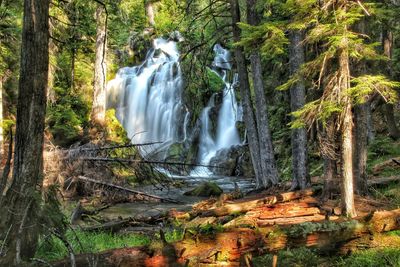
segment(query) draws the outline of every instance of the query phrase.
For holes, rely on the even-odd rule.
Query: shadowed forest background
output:
[[[0,0],[0,147],[1,163],[0,192],[0,266],[400,266],[400,127],[399,123],[400,53],[400,1],[298,0],[180,0],[84,0]]]

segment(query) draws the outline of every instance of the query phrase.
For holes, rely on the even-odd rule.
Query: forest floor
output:
[[[136,198],[130,198],[125,195],[121,197],[119,192],[111,190],[100,191],[104,198],[100,201],[96,194],[79,199],[83,208],[79,218],[66,232],[64,241],[51,237],[42,240],[36,257],[51,262],[55,266],[70,266],[70,258],[59,261],[73,252],[77,266],[88,266],[88,261],[96,259],[97,266],[173,266],[177,264],[193,266],[270,266],[277,260],[277,266],[400,266],[400,209],[400,166],[394,161],[399,160],[396,148],[392,153],[378,155],[369,163],[370,182],[370,194],[366,197],[357,196],[355,200],[358,217],[352,220],[341,217],[339,195],[323,202],[320,197],[322,180],[318,177],[313,177],[313,187],[309,190],[293,192],[286,192],[289,185],[284,183],[279,187],[266,191],[244,196],[240,191],[234,190],[219,197],[182,199],[186,204],[168,202],[167,194],[163,194],[164,200],[145,199],[138,203]],[[65,214],[69,217],[75,210],[76,197],[63,203]],[[175,195],[179,192],[171,190],[170,194]],[[65,245],[66,241],[69,245],[69,251]],[[393,149],[393,145],[385,149]]]

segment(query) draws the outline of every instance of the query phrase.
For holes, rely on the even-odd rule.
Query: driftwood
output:
[[[139,191],[113,184],[93,179],[83,176],[78,176],[77,178],[82,181],[87,182],[88,182],[100,185],[119,190],[129,193],[134,194],[145,196],[151,198],[162,201],[166,202],[175,203],[179,203],[181,202],[172,199],[159,197],[160,196],[153,195],[143,192]]]
[[[312,247],[323,251],[354,247],[357,241],[365,237],[373,239],[374,235],[392,230],[399,229],[400,209],[391,211],[382,211],[354,220],[338,220],[334,222],[323,221],[319,223],[313,223],[289,226],[261,227],[256,230],[249,228],[235,228],[213,234],[195,235],[186,235],[183,240],[172,244],[163,243],[162,247],[153,248],[147,247],[123,248],[102,252],[96,255],[101,266],[231,266],[238,266],[245,256],[250,254],[257,255],[268,253],[275,253],[279,250],[303,246]],[[89,255],[76,255],[77,264],[83,263]],[[68,260],[53,263],[54,266],[68,266]],[[352,245],[348,246],[350,241]]]

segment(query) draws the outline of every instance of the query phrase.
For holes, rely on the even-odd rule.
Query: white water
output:
[[[201,164],[207,165],[218,150],[231,147],[231,146],[240,144],[240,138],[236,127],[238,108],[233,87],[228,81],[227,76],[228,71],[231,69],[230,58],[230,53],[218,44],[214,47],[215,57],[213,64],[213,71],[224,81],[225,85],[223,92],[223,96],[222,105],[218,113],[218,117],[217,130],[214,139],[211,131],[209,113],[210,109],[214,107],[215,103],[214,99],[215,95],[213,95],[208,104],[201,114],[202,130],[200,138],[199,157]]]
[[[185,116],[185,112],[182,105],[181,93],[182,87],[182,75],[178,60],[179,54],[175,42],[171,41],[167,41],[159,38],[154,40],[153,47],[148,53],[145,61],[142,65],[133,67],[126,67],[119,70],[116,78],[108,83],[108,108],[115,108],[116,112],[116,116],[123,126],[132,142],[137,143],[159,142],[172,143],[180,140],[180,134],[182,127],[179,123],[181,116]],[[156,149],[160,149],[163,145],[154,145],[149,149],[141,151],[143,156],[145,156]]]
[[[116,78],[108,83],[107,108],[115,108],[117,117],[127,132],[128,136],[133,143],[164,142],[141,151],[142,156],[146,157],[150,152],[167,150],[169,146],[175,142],[183,141],[187,139],[188,126],[190,114],[183,105],[181,96],[183,79],[179,63],[179,53],[175,42],[159,38],[154,40],[153,47],[149,52],[143,65],[132,67],[126,67],[119,70]],[[239,134],[235,126],[239,112],[233,88],[228,80],[228,74],[231,68],[230,59],[230,53],[217,44],[214,48],[215,56],[213,64],[213,71],[224,81],[223,100],[219,112],[216,133],[212,133],[209,111],[215,106],[215,94],[210,100],[207,106],[203,110],[200,117],[201,125],[198,163],[207,165],[218,150],[240,144]],[[207,168],[196,168],[192,173],[193,175],[208,176],[212,174]]]

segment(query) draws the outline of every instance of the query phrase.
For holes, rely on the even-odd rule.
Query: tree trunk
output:
[[[367,176],[367,158],[368,132],[368,108],[370,105],[370,101],[362,104],[356,105],[354,108],[354,121],[355,125],[354,130],[354,137],[353,141],[355,145],[354,150],[353,160],[354,168],[354,189],[356,193],[360,195],[364,195],[368,193]],[[367,73],[367,67],[366,62],[362,61],[354,65],[354,71],[356,74],[356,76],[363,75]],[[355,25],[356,31],[362,34],[366,35],[366,22],[364,18]]]
[[[393,53],[393,33],[384,28],[382,32],[382,42],[384,53],[389,59],[389,62],[385,62],[385,64],[389,77],[393,77],[392,70],[392,62],[391,64]],[[386,103],[384,107],[384,115],[385,115],[389,133],[390,137],[396,140],[400,138],[400,131],[398,127],[397,128],[396,120],[394,116],[394,111],[393,104]]]
[[[360,195],[364,195],[368,192],[367,179],[367,149],[368,141],[367,118],[367,111],[369,103],[365,103],[359,105],[354,108],[355,126],[355,136],[354,140],[355,144],[354,155],[354,182],[355,192]]]
[[[3,162],[4,158],[4,140],[3,125],[4,127],[3,118],[3,79],[4,78],[0,77],[0,163]]]
[[[372,143],[374,141],[375,137],[375,132],[373,122],[371,106],[371,102],[369,102],[366,108],[366,114],[367,126],[367,130],[368,144]]]
[[[0,240],[4,240],[5,255],[0,255],[0,266],[20,266],[22,260],[27,260],[34,256],[37,243],[37,227],[35,218],[39,208],[37,201],[40,197],[37,192],[41,187],[42,181],[43,159],[42,154],[43,150],[44,128],[46,105],[46,93],[48,78],[49,56],[48,52],[49,38],[49,0],[24,0],[24,15],[22,37],[21,64],[17,110],[16,135],[15,145],[13,175],[10,187],[1,201],[0,206]]]
[[[257,128],[255,120],[251,101],[250,92],[250,88],[247,70],[247,66],[246,61],[242,47],[237,46],[235,49],[235,57],[239,78],[239,82],[240,92],[243,103],[243,110],[245,125],[246,126],[249,145],[252,162],[255,173],[256,183],[257,188],[263,187],[263,184],[259,181],[263,181],[262,174],[263,176],[260,162],[259,143]],[[237,24],[240,22],[240,12],[238,0],[231,0],[231,13],[232,17],[233,37],[235,42],[240,41],[240,36],[241,32]]]
[[[310,185],[310,180],[307,171],[307,133],[305,128],[292,129],[292,155],[293,177],[291,189],[304,189]],[[302,31],[294,31],[290,33],[290,71],[292,75],[296,73],[304,62],[304,48],[301,42],[304,40]],[[293,112],[302,108],[305,104],[305,88],[304,81],[298,81],[290,90],[291,100],[291,111]]]
[[[338,85],[343,96],[344,108],[342,119],[342,124],[341,131],[342,129],[341,144],[341,153],[342,185],[341,183],[342,206],[343,214],[349,217],[355,217],[356,215],[354,204],[354,192],[353,183],[354,179],[353,170],[353,120],[351,100],[346,94],[347,89],[350,88],[350,73],[348,49],[343,48],[340,54],[339,61],[339,66],[340,76],[338,81]]]
[[[103,125],[105,121],[105,110],[106,94],[105,90],[106,74],[106,53],[107,31],[107,11],[104,5],[98,4],[96,11],[96,21],[97,25],[96,32],[96,53],[94,75],[94,91],[92,111],[91,116],[92,124],[94,125],[98,124]]]
[[[265,96],[263,79],[261,61],[260,55],[257,49],[253,49],[250,56],[250,60],[252,72],[252,77],[255,94],[255,111],[259,143],[260,165],[262,173],[261,179],[258,183],[265,188],[277,184],[279,180],[278,173],[275,161],[271,134],[269,126],[269,121],[268,117],[267,104]],[[247,0],[247,20],[250,25],[258,26],[259,22],[259,15],[256,9],[257,4],[257,0]]]
[[[145,9],[149,24],[153,27],[155,26],[155,18],[154,4],[152,0],[145,0]]]

